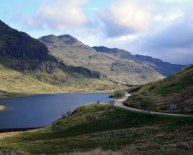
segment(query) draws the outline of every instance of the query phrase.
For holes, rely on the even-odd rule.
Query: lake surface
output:
[[[73,111],[77,108],[87,103],[100,101],[101,102],[105,102],[109,101],[108,94],[103,94],[83,93],[67,93],[63,94],[45,95],[40,95],[29,97],[20,98],[6,99],[0,99],[0,105],[8,106],[8,110],[0,112],[0,129],[13,129],[28,128],[32,128],[41,127],[49,125],[56,120],[62,117],[62,115],[67,113],[69,111]]]

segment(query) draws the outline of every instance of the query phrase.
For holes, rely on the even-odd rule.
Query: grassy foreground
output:
[[[50,127],[42,129],[19,133],[10,137],[10,132],[7,138],[5,133],[0,139],[0,150],[5,151],[15,151],[15,154],[64,154],[68,153],[81,154],[81,152],[87,152],[87,154],[97,154],[97,152],[102,152],[105,154],[117,154],[146,155],[156,155],[154,154],[163,155],[188,155],[193,153],[193,117],[173,117],[159,116],[148,114],[144,114],[128,111],[114,107],[108,104],[93,104],[84,106],[78,109],[70,116],[59,120],[53,123]]]

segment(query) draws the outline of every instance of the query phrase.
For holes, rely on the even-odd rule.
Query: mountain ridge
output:
[[[9,95],[22,94],[18,96],[25,94],[53,93],[51,92],[77,91],[98,91],[109,90],[118,88],[123,87],[110,81],[105,80],[101,79],[99,73],[91,70],[82,66],[76,66],[68,65],[61,61],[57,58],[51,55],[47,47],[38,40],[33,38],[26,33],[18,31],[10,27],[1,21],[0,22],[0,85],[0,97],[6,97],[8,93]],[[61,38],[66,39],[62,37],[62,35]]]
[[[132,60],[136,61],[140,63],[151,63],[153,68],[163,75],[164,76],[169,76],[178,71],[188,66],[189,65],[180,65],[168,63],[156,58],[154,58],[150,56],[138,55],[140,54],[135,55],[131,54],[131,52],[124,50],[116,48],[110,48],[103,46],[94,46],[93,48],[98,52],[102,53],[106,53],[117,56],[124,59]]]
[[[174,65],[157,60],[150,57],[143,56],[140,60],[138,57],[140,56],[135,56],[128,52],[124,50],[116,48],[105,48],[105,51],[103,51],[104,48],[99,50],[97,47],[90,47],[86,45],[77,39],[69,35],[62,35],[58,36],[52,35],[53,36],[47,35],[49,36],[44,36],[39,39],[42,43],[46,45],[51,52],[52,55],[61,59],[67,64],[71,65],[76,66],[76,65],[83,66],[97,72],[101,73],[102,76],[108,79],[119,83],[123,83],[131,85],[136,85],[143,84],[155,81],[163,78],[185,67],[181,65]],[[74,38],[73,42],[68,43],[62,40],[60,36],[62,36],[65,38]],[[157,62],[147,61],[141,61],[142,58],[145,59],[150,58]],[[160,65],[156,65],[156,63],[160,63],[165,65],[159,70]],[[165,73],[162,73],[164,69]],[[166,70],[169,68],[169,71]]]
[[[136,84],[142,84],[150,82],[154,80],[154,79],[158,80],[164,77],[158,73],[152,68],[148,67],[147,65],[143,65],[132,61],[124,60],[114,56],[106,54],[102,54],[97,52],[91,47],[82,43],[81,41],[77,41],[76,43],[67,43],[60,39],[60,36],[45,36],[38,39],[47,46],[53,56],[57,57],[67,64],[69,65],[78,66],[82,66],[91,70],[99,72],[103,78],[120,83],[135,85]],[[121,68],[125,70],[122,71]],[[75,37],[69,36],[73,38]]]
[[[40,92],[45,92],[49,89],[56,88],[57,92],[61,90],[67,90],[67,88],[71,90],[90,90],[88,89],[97,90],[111,90],[123,88],[122,84],[135,85],[140,85],[159,80],[165,77],[158,72],[148,63],[141,63],[131,59],[131,60],[121,58],[108,53],[102,53],[98,52],[93,48],[83,43],[70,35],[61,35],[57,36],[53,35],[42,37],[38,40],[33,38],[26,33],[18,31],[10,27],[1,21],[0,22],[0,69],[1,85],[0,92],[9,92],[14,93],[20,91],[23,93],[30,90],[30,93],[36,92],[37,93],[40,88]],[[32,87],[29,86],[33,84],[37,87],[39,87],[37,91]],[[38,84],[36,86],[34,82]],[[24,89],[25,87],[29,90]],[[126,52],[122,50],[123,53]]]

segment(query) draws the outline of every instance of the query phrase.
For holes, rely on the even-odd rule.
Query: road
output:
[[[185,117],[190,116],[192,115],[177,114],[170,113],[166,113],[151,111],[144,110],[135,108],[133,108],[126,106],[123,104],[125,100],[126,101],[131,95],[132,94],[127,94],[129,93],[125,92],[125,96],[123,98],[119,99],[115,99],[114,105],[118,107],[132,111],[143,113],[146,113],[155,115],[159,115],[172,116],[176,116]]]

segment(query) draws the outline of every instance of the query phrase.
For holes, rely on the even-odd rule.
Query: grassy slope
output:
[[[32,74],[27,74],[21,73],[11,69],[5,68],[4,66],[0,65],[0,97],[10,97],[28,95],[36,94],[49,93],[70,92],[80,92],[78,91],[87,92],[110,92],[116,89],[122,89],[125,87],[118,84],[116,84],[112,82],[100,79],[96,79],[81,77],[80,76],[76,78],[74,77],[70,77],[70,80],[68,84],[59,85],[53,84],[49,81],[50,75],[46,73],[39,73],[39,74],[43,79],[39,80],[37,79],[35,74],[31,73]],[[60,73],[56,73],[53,75],[61,73],[58,71]]]
[[[57,121],[50,127],[43,129],[26,132],[0,140],[0,146],[5,149],[10,150],[19,150],[33,154],[55,154],[67,152],[86,151],[92,150],[98,148],[105,150],[113,150],[120,154],[131,152],[134,154],[139,151],[139,155],[145,152],[148,154],[160,154],[164,151],[164,154],[175,155],[181,154],[186,155],[190,154],[193,150],[193,134],[192,130],[193,124],[193,117],[173,117],[157,116],[149,114],[142,114],[128,111],[114,107],[110,105],[93,104],[82,107],[77,110],[70,116]]]
[[[71,44],[67,43],[63,43],[58,37],[54,36],[53,36],[51,40],[52,41],[47,42],[43,41],[42,42],[47,45],[47,46],[51,52],[52,55],[63,60],[65,64],[69,65],[78,66],[82,66],[91,70],[99,72],[106,78],[120,83],[126,83],[132,85],[148,83],[157,80],[161,79],[164,77],[162,75],[150,67],[148,63],[145,63],[141,64],[131,60],[128,60],[117,57],[110,55],[96,52],[93,48],[90,47],[85,45],[77,40],[74,41],[76,42]]]
[[[93,47],[97,52],[102,53],[107,53],[107,54],[115,56],[121,58],[131,60],[145,64],[149,64],[152,67],[157,71],[162,74],[162,75],[167,77],[178,71],[182,70],[184,68],[188,66],[183,65],[169,64],[171,63],[164,62],[158,59],[150,57],[150,56],[139,55],[134,55],[131,53],[127,51],[120,49],[114,48],[110,48],[102,46],[96,46],[94,47]]]
[[[109,81],[101,79],[94,78],[90,78],[72,71],[68,70],[64,71],[59,68],[54,69],[51,73],[47,73],[44,68],[40,66],[40,69],[35,71],[28,69],[19,72],[19,71],[14,70],[12,66],[17,66],[21,63],[20,60],[8,57],[1,57],[0,60],[0,97],[10,97],[30,95],[36,94],[49,93],[72,92],[110,92],[114,90],[121,89],[125,89],[126,87],[122,85]],[[27,68],[27,66],[32,67],[34,64],[37,65],[36,62],[31,60],[26,62],[22,60],[22,64]]]
[[[101,54],[94,51],[86,51],[81,49],[75,48],[72,48],[68,49],[58,50],[52,49],[52,55],[57,57],[63,59],[63,61],[69,65],[78,66],[82,66],[101,73],[108,79],[121,83],[126,83],[131,85],[135,85],[148,83],[153,81],[158,80],[163,78],[163,76],[154,70],[150,70],[150,69],[147,64],[140,64],[135,62],[131,60],[127,60],[119,58],[105,54]],[[114,69],[112,69],[112,64],[115,64]],[[73,49],[73,54],[72,52]]]
[[[112,82],[101,79],[99,79],[99,74],[90,70],[86,68],[69,66],[59,61],[55,58],[48,53],[50,53],[45,45],[44,45],[38,40],[31,37],[27,34],[13,29],[1,21],[0,22],[0,97],[10,97],[35,94],[44,93],[52,93],[68,91],[104,91],[110,91],[114,89],[118,89],[122,86],[116,84]]]
[[[154,109],[168,112],[169,110],[169,106],[172,102],[177,104],[177,111],[175,112],[187,112],[192,113],[193,111],[193,66],[190,66],[190,67],[170,77],[160,81],[142,86],[142,88],[138,91],[133,94],[133,98],[130,102],[130,99],[127,104],[133,103],[134,106],[139,106],[143,104],[144,103],[151,105]]]

